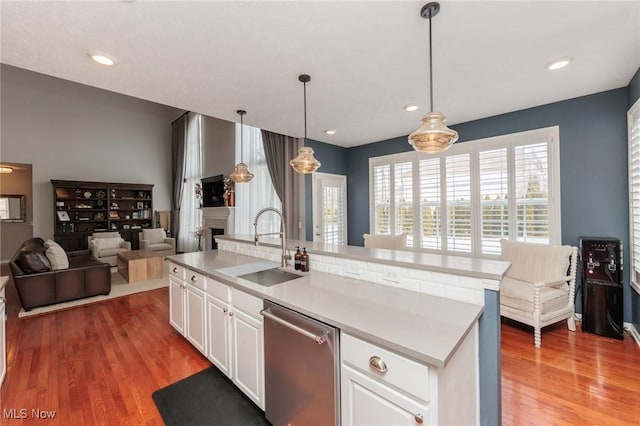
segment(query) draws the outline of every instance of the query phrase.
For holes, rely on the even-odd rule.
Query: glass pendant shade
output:
[[[238,110],[237,112],[240,116],[241,120],[240,131],[241,140],[240,147],[240,152],[241,162],[236,165],[233,172],[228,177],[236,183],[245,183],[251,181],[255,175],[248,171],[248,166],[242,161],[243,145],[243,117],[247,112],[243,110]]]
[[[314,153],[313,149],[309,147],[304,146],[299,149],[297,157],[290,161],[290,164],[297,173],[306,174],[314,173],[322,164],[314,157]]]
[[[245,163],[241,162],[236,165],[233,173],[229,176],[234,182],[239,183],[245,183],[251,181],[254,175],[248,171],[248,167]]]
[[[421,127],[409,135],[409,143],[413,146],[416,151],[432,154],[442,152],[448,149],[451,145],[457,141],[459,136],[457,132],[449,128],[445,125],[446,119],[444,115],[440,112],[434,112],[433,111],[424,115],[421,121]]]

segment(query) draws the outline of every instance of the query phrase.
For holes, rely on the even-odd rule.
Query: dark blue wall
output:
[[[306,145],[310,147],[314,150],[314,156],[322,164],[317,172],[343,175],[347,175],[346,148],[308,139]],[[305,209],[306,213],[305,224],[305,228],[306,240],[313,241],[313,228],[312,191],[312,179],[310,174],[305,177]],[[347,194],[350,194],[348,189]]]
[[[626,117],[629,102],[628,87],[609,91],[452,126],[461,135],[458,143],[505,134],[558,125],[560,132],[560,151],[562,240],[564,244],[578,245],[580,236],[608,236],[622,239],[625,248],[629,247],[628,240],[627,128]],[[362,234],[369,231],[369,201],[368,158],[412,150],[405,136],[393,139],[347,149],[348,187],[348,221],[349,245],[363,245]],[[625,268],[625,321],[631,321],[631,300],[629,282],[629,268]],[[628,250],[625,250],[625,265],[629,265]]]

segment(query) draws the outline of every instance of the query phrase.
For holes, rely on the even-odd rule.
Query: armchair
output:
[[[140,249],[145,250],[150,250],[156,254],[165,256],[170,255],[174,255],[176,252],[175,238],[170,238],[166,236],[166,231],[161,228],[154,228],[150,229],[144,229],[139,234]]]
[[[112,266],[117,266],[117,254],[126,251],[131,251],[131,244],[129,241],[125,241],[118,232],[95,232],[90,236],[88,236],[88,246],[93,256],[100,261],[108,264]]]
[[[500,284],[500,315],[531,326],[534,330],[534,346],[541,347],[541,328],[554,323],[567,319],[568,329],[575,332],[575,292],[577,261],[577,248],[569,245],[558,246],[516,242],[501,240],[501,260],[510,262],[511,266],[507,271]]]

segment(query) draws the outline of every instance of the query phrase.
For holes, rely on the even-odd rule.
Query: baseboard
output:
[[[636,342],[639,347],[640,345],[640,334],[633,324],[634,323],[626,323],[625,321],[624,326],[624,330],[628,332],[635,341]]]

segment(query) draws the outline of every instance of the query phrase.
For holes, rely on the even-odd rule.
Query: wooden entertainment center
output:
[[[118,231],[125,240],[131,242],[133,251],[139,248],[138,234],[142,228],[153,228],[152,184],[112,183],[77,181],[51,180],[54,192],[54,240],[67,251],[88,250],[88,236],[95,232],[106,231]]]

